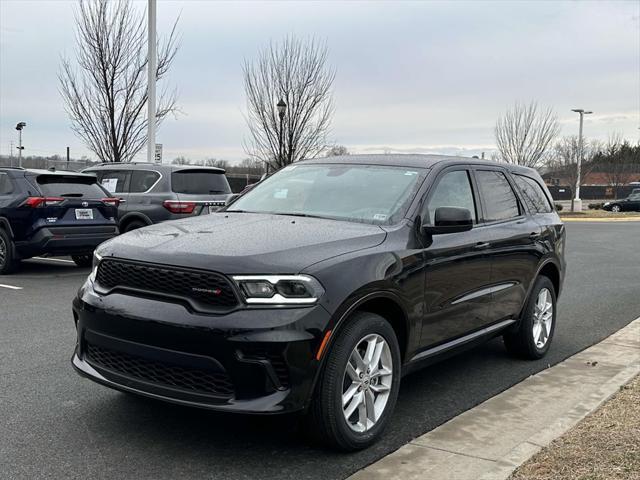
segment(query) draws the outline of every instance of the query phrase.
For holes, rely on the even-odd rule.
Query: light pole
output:
[[[157,65],[156,42],[156,0],[148,0],[148,81],[148,92],[147,107],[148,127],[147,150],[147,161],[152,164],[155,158],[156,110],[156,73]]]
[[[277,107],[278,113],[280,121],[279,136],[279,167],[284,166],[283,157],[283,122],[287,106],[287,105],[282,98],[276,105]]]
[[[18,130],[19,134],[18,159],[19,157],[19,166],[22,167],[22,151],[24,147],[22,145],[22,129],[27,126],[26,122],[20,122],[15,126],[16,130]]]
[[[575,209],[579,210],[577,211],[582,211],[582,203],[580,197],[581,173],[581,166],[583,154],[583,123],[584,115],[592,114],[592,111],[586,111],[583,109],[572,109],[573,112],[579,113],[580,117],[579,130],[578,149],[577,170],[577,178],[575,188],[574,210]]]

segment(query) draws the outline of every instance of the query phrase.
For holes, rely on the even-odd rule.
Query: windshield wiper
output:
[[[292,216],[301,217],[311,218],[328,219],[332,219],[329,217],[321,216],[302,213],[298,213],[292,212],[293,213],[275,212],[264,212],[274,215]]]
[[[64,197],[72,197],[79,198],[83,197],[83,194],[79,193],[66,193],[59,196]]]

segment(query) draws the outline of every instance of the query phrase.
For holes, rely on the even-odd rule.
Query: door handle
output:
[[[489,248],[490,247],[490,243],[488,242],[479,242],[473,247],[478,250],[483,249]]]

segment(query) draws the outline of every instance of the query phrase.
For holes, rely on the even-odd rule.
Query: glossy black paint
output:
[[[310,161],[318,163],[344,162],[385,164],[428,169],[428,174],[403,220],[394,226],[380,226],[313,218],[225,212],[143,228],[103,244],[98,251],[103,256],[215,271],[230,276],[236,274],[308,274],[316,278],[327,290],[315,306],[267,308],[243,305],[224,315],[206,315],[192,311],[186,303],[123,291],[99,296],[90,277],[73,302],[79,340],[73,360],[77,372],[114,388],[133,391],[169,401],[222,410],[267,413],[301,410],[308,406],[324,357],[316,358],[322,339],[330,332],[328,349],[351,312],[359,309],[373,311],[389,319],[400,341],[405,372],[495,335],[516,324],[534,279],[541,272],[551,277],[560,294],[565,269],[564,254],[565,230],[556,212],[534,215],[520,198],[520,215],[504,222],[483,223],[483,206],[475,191],[479,222],[466,232],[436,235],[422,229],[424,208],[439,177],[452,169],[468,169],[473,186],[475,169],[489,169],[526,175],[541,182],[537,173],[529,169],[463,158],[416,156],[358,156]],[[223,400],[158,388],[92,368],[84,359],[86,337],[94,334],[105,335],[129,344],[162,350],[213,358],[227,371],[236,390],[235,398]],[[289,378],[283,382],[277,358],[283,359]],[[521,196],[516,184],[510,179],[514,191]]]

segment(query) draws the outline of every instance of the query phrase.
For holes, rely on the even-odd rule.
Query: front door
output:
[[[466,232],[425,236],[425,309],[422,332],[422,346],[427,347],[439,344],[482,328],[488,321],[491,299],[490,279],[491,275],[491,264],[487,251],[490,245],[489,232],[478,225],[480,208],[474,190],[469,170],[457,168],[444,171],[430,191],[422,217],[425,224],[432,222],[436,208],[445,206],[465,208],[470,211],[475,224],[472,230]]]

